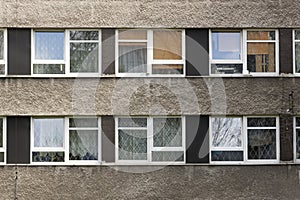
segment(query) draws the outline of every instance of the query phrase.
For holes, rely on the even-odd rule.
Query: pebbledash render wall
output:
[[[285,152],[291,152],[291,149],[283,149],[291,146],[293,131],[292,116],[300,115],[300,78],[285,74],[275,77],[226,77],[220,78],[210,77],[160,78],[118,78],[109,76],[98,78],[52,78],[6,77],[0,78],[0,116],[28,116],[117,115],[154,115],[158,114],[181,115],[195,115],[199,114],[210,115],[272,115],[281,116],[280,133],[281,157],[292,160]],[[274,165],[217,166],[211,165],[153,166],[47,166],[9,165],[0,167],[0,199],[174,199],[300,199],[300,166],[281,160],[280,164]],[[0,0],[0,27],[7,28],[296,28],[300,27],[300,1],[268,0],[176,0],[172,1],[146,0],[53,0]],[[293,103],[289,95],[293,91]],[[292,103],[293,113],[289,112]]]

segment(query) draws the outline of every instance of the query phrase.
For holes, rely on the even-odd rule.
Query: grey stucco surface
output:
[[[45,27],[67,27],[71,28],[76,27],[135,27],[158,28],[164,27],[169,28],[208,27],[260,27],[264,28],[273,27],[299,27],[300,15],[299,11],[300,7],[299,0],[290,1],[284,0],[233,0],[229,1],[225,0],[124,0],[50,0],[0,0],[0,27],[28,27],[32,28]]]
[[[243,78],[116,78],[52,78],[48,79],[38,78],[12,78],[0,79],[0,99],[1,111],[0,115],[7,116],[23,115],[32,116],[42,116],[47,115],[51,116],[76,115],[163,115],[167,114],[172,115],[215,114],[226,115],[268,115],[289,114],[300,114],[300,95],[299,78],[267,78],[263,77],[259,78],[253,78],[245,77]],[[294,91],[293,99],[289,99],[289,92]],[[293,113],[286,112],[292,105],[293,101]]]
[[[1,191],[0,199],[12,199],[16,196],[19,200],[32,199],[73,199],[71,200],[81,199],[190,199],[287,199],[291,200],[300,198],[299,181],[300,167],[295,165],[277,166],[183,166],[151,167],[147,166],[137,167],[132,166],[128,167],[85,167],[48,166],[44,167],[25,166],[13,167],[2,167],[0,171],[1,182],[0,193]],[[143,173],[132,173],[133,169],[135,171],[150,171]],[[19,172],[16,180],[15,171]]]

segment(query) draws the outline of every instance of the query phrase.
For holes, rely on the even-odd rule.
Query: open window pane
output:
[[[4,59],[4,32],[2,31],[0,31],[0,60]]]
[[[251,72],[275,72],[276,68],[275,59],[275,43],[267,43],[261,42],[263,43],[248,43],[247,46],[247,69]]]
[[[98,31],[70,31],[70,40],[98,40],[99,38],[98,34],[99,35]]]
[[[153,33],[153,42],[154,52],[153,57],[154,59],[163,60],[181,60],[182,58],[182,31],[174,30],[154,30]]]
[[[65,74],[65,65],[63,64],[33,64],[33,73],[36,74]]]
[[[227,117],[229,118],[221,117],[213,117],[212,119],[211,117],[212,137],[212,146],[215,147],[241,147],[242,145],[242,120],[241,118],[237,118],[231,117],[233,118]]]
[[[146,73],[147,71],[147,43],[139,43],[131,42],[133,43],[126,42],[122,42],[120,43],[119,44],[119,72],[122,73]]]
[[[34,133],[34,147],[63,147],[64,145],[64,119],[62,118],[45,118],[41,119],[33,119]]]
[[[71,72],[82,72],[86,73],[91,72],[91,73],[96,72],[98,72],[98,68],[99,62],[98,60],[99,56],[98,43],[70,43],[70,68]]]
[[[212,32],[212,58],[214,59],[227,60],[240,60],[241,58],[241,36],[240,32]]]
[[[211,159],[213,161],[242,161],[244,160],[243,151],[212,151],[211,154],[212,152]]]
[[[181,147],[182,145],[182,135],[181,118],[154,118],[153,121],[153,135],[154,133],[153,140],[153,146],[156,147]]]
[[[211,73],[214,74],[241,74],[243,69],[243,64],[212,64],[211,67]]]
[[[152,67],[152,73],[155,74],[183,74],[183,65],[181,64],[153,64]]]
[[[295,45],[295,61],[296,73],[300,73],[300,42],[296,42]]]
[[[155,162],[180,162],[184,161],[184,152],[182,151],[153,151],[152,154],[152,161]]]
[[[32,152],[32,161],[35,162],[63,162],[65,161],[64,156],[64,152]]]
[[[35,59],[46,60],[64,60],[64,32],[41,32],[37,31],[34,33],[35,41]]]
[[[147,126],[147,118],[136,118],[132,117],[134,118],[118,118],[118,121],[119,127],[142,127],[146,128]]]
[[[118,35],[119,33],[118,38],[120,40],[147,40],[147,32],[146,30],[142,30],[133,29],[129,30],[119,30]]]
[[[276,125],[276,118],[272,117],[267,117],[257,118],[253,117],[255,118],[248,118],[247,121],[247,126],[250,127],[274,127],[275,129]]]
[[[97,128],[98,126],[98,119],[96,118],[70,118],[69,121],[69,127],[74,128],[78,127],[83,128],[81,127],[94,128],[92,127]]]
[[[119,130],[118,132],[118,136],[119,144],[118,146],[119,150],[119,160],[147,160],[147,130]]]
[[[275,31],[247,31],[247,40],[275,40]]]
[[[69,146],[70,150],[69,159],[72,160],[97,160],[98,158],[98,132],[97,130],[93,131],[87,130],[70,130],[69,133]]]

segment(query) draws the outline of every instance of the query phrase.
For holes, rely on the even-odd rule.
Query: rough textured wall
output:
[[[74,27],[148,27],[152,28],[163,27],[171,28],[175,27],[179,28],[196,27],[295,27],[299,27],[300,15],[299,11],[300,7],[299,0],[290,1],[284,0],[190,0],[92,0],[10,0],[0,0],[0,26],[5,27]]]
[[[103,78],[99,79],[95,78],[55,78],[51,79],[35,78],[12,78],[0,79],[0,102],[1,108],[0,115],[83,115],[161,115],[168,114],[172,115],[207,114],[222,114],[243,115],[260,114],[267,115],[290,114],[286,111],[291,107],[292,102],[289,98],[289,92],[294,91],[293,101],[294,109],[294,114],[300,114],[300,78],[250,78],[247,77],[243,78]]]
[[[57,167],[53,167],[49,166],[43,167],[24,166],[15,168],[14,166],[1,167],[0,173],[1,181],[0,194],[0,199],[14,199],[15,195],[19,200],[34,199],[62,199],[66,200],[83,199],[155,199],[159,198],[170,199],[273,199],[289,200],[298,199],[300,195],[299,182],[300,167],[296,165],[291,165],[281,166],[179,166],[157,167],[119,167],[117,170],[111,167]],[[131,173],[132,170],[139,171],[151,171],[146,173]],[[19,172],[16,180],[16,172]]]

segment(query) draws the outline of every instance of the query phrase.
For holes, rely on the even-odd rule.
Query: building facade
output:
[[[0,109],[1,140],[0,155],[2,184],[1,199],[134,199],[162,198],[179,199],[296,199],[300,198],[299,188],[300,176],[300,120],[299,83],[300,55],[299,2],[277,1],[224,1],[218,0],[196,1],[80,1],[58,1],[2,1],[0,5]]]

